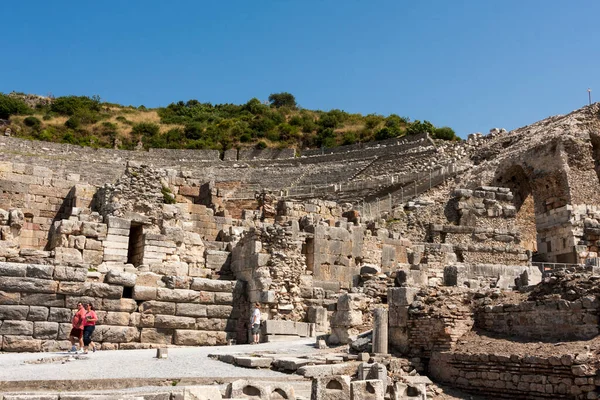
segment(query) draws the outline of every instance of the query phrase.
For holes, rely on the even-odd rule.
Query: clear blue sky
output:
[[[63,95],[100,95],[104,101],[153,107],[191,98],[214,103],[243,103],[255,96],[265,101],[270,93],[286,91],[295,95],[299,105],[311,109],[342,109],[349,112],[395,114],[453,127],[460,136],[494,127],[516,128],[555,114],[563,114],[587,104],[587,87],[593,88],[592,96],[600,100],[600,1],[510,0],[313,1],[309,0],[207,1],[23,1],[2,3],[0,92],[20,91],[29,93]]]

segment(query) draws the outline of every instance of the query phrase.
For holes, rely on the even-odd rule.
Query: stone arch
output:
[[[543,261],[573,263],[577,262],[575,251],[576,240],[570,230],[569,214],[570,194],[567,173],[568,167],[564,159],[562,146],[555,143],[553,145],[532,151],[518,160],[511,160],[507,163],[497,168],[494,180],[495,185],[510,188],[513,195],[513,203],[517,211],[514,226],[521,234],[521,246],[534,252],[534,261]]]

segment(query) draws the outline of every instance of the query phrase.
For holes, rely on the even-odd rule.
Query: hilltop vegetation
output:
[[[202,103],[196,100],[180,101],[161,108],[149,109],[143,106],[135,107],[102,102],[98,96],[67,96],[50,99],[37,96],[12,93],[8,95],[0,94],[0,119],[8,119],[14,136],[38,140],[98,147],[133,149],[140,143],[145,148],[228,149],[234,147],[280,148],[293,147],[300,149],[306,148],[327,147],[386,139],[428,131],[434,138],[448,140],[459,140],[452,129],[448,127],[437,128],[428,121],[413,121],[395,114],[389,116],[352,114],[336,109],[328,111],[309,110],[298,107],[294,95],[285,93],[270,94],[268,105],[254,98],[242,105]]]

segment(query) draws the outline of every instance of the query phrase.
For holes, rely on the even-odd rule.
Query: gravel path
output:
[[[209,358],[208,354],[223,353],[221,354],[248,353],[267,351],[298,355],[316,352],[313,338],[289,342],[267,343],[255,345],[168,348],[168,359],[155,359],[156,350],[129,350],[99,351],[68,362],[45,362],[30,364],[38,360],[66,357],[68,353],[0,353],[0,381],[8,381],[96,379],[158,378],[197,378],[201,377],[222,378],[251,377],[284,377],[289,375],[265,369],[250,369],[237,367]]]

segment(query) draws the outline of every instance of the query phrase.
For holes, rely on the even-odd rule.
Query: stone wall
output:
[[[187,345],[208,345],[225,344],[228,338],[235,338],[239,314],[234,307],[235,303],[243,302],[244,288],[233,281],[224,281],[141,272],[132,267],[112,269],[105,273],[90,271],[83,265],[64,266],[8,263],[2,262],[0,266],[0,336],[2,340],[2,351],[52,351],[69,348],[68,335],[71,328],[71,319],[78,302],[91,303],[96,307],[99,320],[93,339],[104,349],[148,348],[166,344]]]
[[[454,353],[448,352],[434,353],[430,361],[430,373],[433,379],[460,389],[490,398],[525,399],[596,399],[600,390],[600,381],[596,376],[596,367],[586,355],[567,354],[556,356],[526,356],[518,354],[500,354],[488,353],[483,350],[479,353]]]
[[[570,301],[562,299],[550,299],[537,301],[528,301],[516,304],[489,305],[481,308],[475,313],[475,326],[486,331],[508,335],[515,339],[521,339],[543,341],[589,340],[597,336],[599,332],[599,304],[595,296],[586,296],[580,300]]]

